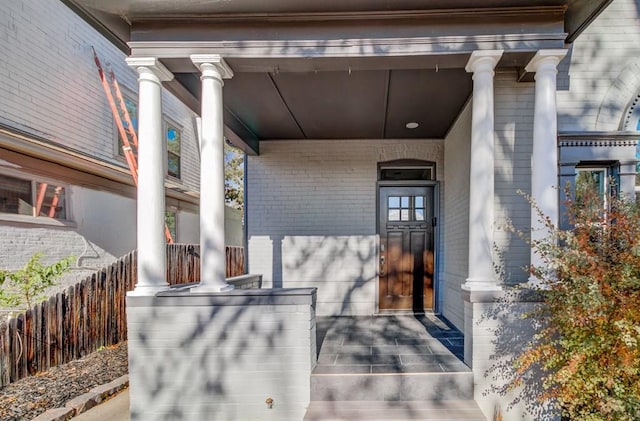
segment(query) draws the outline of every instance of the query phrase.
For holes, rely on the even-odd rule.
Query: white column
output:
[[[532,182],[531,193],[532,197],[539,208],[550,220],[553,225],[557,226],[559,217],[558,188],[557,110],[556,99],[556,85],[557,65],[566,54],[567,50],[539,50],[525,68],[526,72],[535,72],[535,99],[533,141],[533,150],[531,164],[531,178]],[[531,237],[532,241],[540,240],[548,236],[549,232],[535,210],[531,210]],[[541,257],[531,248],[531,264],[537,266],[541,264]],[[540,282],[532,275],[528,280],[535,285]]]
[[[135,57],[126,59],[127,64],[135,68],[139,74],[138,127],[138,177],[137,200],[137,281],[134,293],[139,294],[153,293],[167,287],[166,274],[166,250],[164,233],[165,219],[165,192],[164,188],[166,149],[165,138],[162,131],[161,81],[171,80],[174,76],[154,57]]]
[[[463,286],[464,290],[495,290],[499,289],[496,283],[493,264],[494,195],[494,89],[493,85],[494,69],[502,55],[503,50],[482,50],[473,52],[466,67],[466,72],[473,72],[472,122],[471,135],[471,142],[469,212],[469,260],[468,278]]]
[[[223,113],[223,78],[231,78],[234,74],[220,55],[192,55],[191,59],[201,72],[202,89],[201,100],[201,139],[200,148],[201,152],[200,191],[200,235],[201,277],[199,286],[191,291],[220,292],[230,290],[234,287],[226,283],[226,259],[224,225],[224,156]]]

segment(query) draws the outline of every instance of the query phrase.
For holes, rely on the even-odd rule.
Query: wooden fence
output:
[[[127,339],[127,331],[125,301],[126,292],[134,288],[136,281],[136,252],[131,252],[102,270],[73,286],[0,325],[0,387],[20,379],[46,370],[51,367],[80,358],[102,347],[118,343]],[[167,280],[172,285],[183,283],[197,282],[200,276],[199,246],[180,244],[167,245]],[[242,247],[227,247],[226,276],[237,276],[244,273],[244,255]]]

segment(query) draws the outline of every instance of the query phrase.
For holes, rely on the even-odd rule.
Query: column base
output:
[[[468,278],[461,288],[465,291],[501,291],[502,287],[496,284],[495,280],[478,279],[474,279]]]
[[[151,286],[137,286],[132,290],[127,292],[127,295],[134,296],[155,296],[159,292],[165,291],[169,289],[169,284],[165,284],[158,286],[155,285]]]
[[[223,284],[218,284],[212,285],[204,284],[200,284],[190,289],[190,292],[195,293],[214,293],[225,292],[233,290],[234,286],[230,284],[225,283]]]

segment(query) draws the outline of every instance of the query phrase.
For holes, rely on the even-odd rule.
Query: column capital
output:
[[[172,72],[167,69],[157,58],[153,57],[129,57],[125,59],[125,60],[128,65],[135,68],[140,74],[142,69],[147,69],[160,81],[169,81],[173,80],[174,76]]]
[[[537,72],[546,68],[546,69],[551,70],[551,69],[555,70],[560,61],[566,56],[568,50],[564,49],[552,49],[550,50],[539,50],[530,61],[525,68],[525,72]]]
[[[207,70],[212,70],[217,71],[221,79],[229,79],[234,76],[234,72],[228,65],[221,55],[217,54],[195,54],[190,56],[191,60],[204,75]]]
[[[475,50],[471,55],[465,67],[465,70],[470,73],[474,73],[478,71],[493,71],[493,70],[502,56],[504,50]]]

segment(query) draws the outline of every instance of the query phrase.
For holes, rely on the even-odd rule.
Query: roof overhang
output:
[[[193,54],[221,54],[236,75],[224,83],[226,137],[249,153],[258,153],[261,140],[340,138],[443,138],[470,95],[472,82],[464,67],[471,53],[479,49],[505,50],[497,69],[521,72],[521,80],[528,80],[523,69],[538,49],[565,48],[613,0],[485,0],[480,7],[478,0],[360,0],[346,1],[306,0],[230,0],[226,1],[170,0],[62,0],[129,55],[157,57],[176,77],[164,86],[199,114],[199,73],[188,57]],[[419,128],[414,130],[404,127],[409,122],[419,122]]]

